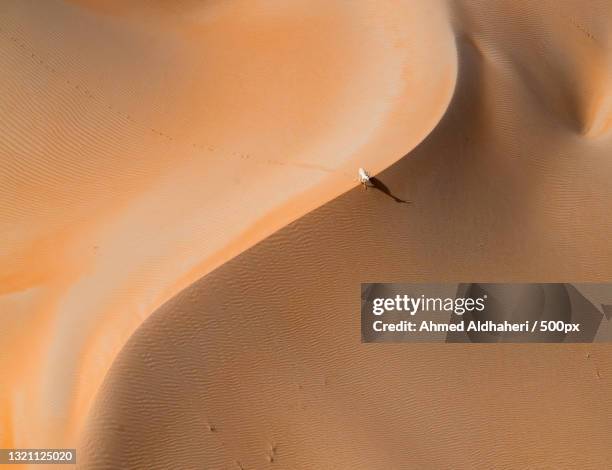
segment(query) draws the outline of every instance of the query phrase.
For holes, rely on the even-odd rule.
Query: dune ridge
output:
[[[595,2],[582,10],[573,2],[455,2],[452,15],[459,60],[458,79],[453,99],[441,121],[420,145],[377,176],[399,197],[413,202],[399,205],[380,192],[355,188],[281,229],[183,290],[144,322],[117,357],[93,404],[81,441],[85,468],[110,468],[124,461],[135,467],[146,466],[145,455],[162,467],[350,469],[427,468],[565,468],[606,469],[612,465],[608,442],[612,402],[607,394],[611,376],[610,345],[452,345],[360,344],[359,311],[359,282],[567,282],[609,282],[612,266],[609,234],[612,230],[611,137],[604,127],[595,132],[587,109],[597,110],[598,119],[608,113],[595,92],[610,77],[609,44],[606,27],[612,20],[607,2]]]
[[[457,66],[454,38],[444,3],[366,2],[350,9],[337,2],[245,2],[127,2],[9,0],[0,4],[0,47],[1,85],[0,192],[0,310],[5,326],[0,337],[5,348],[0,363],[5,383],[0,391],[1,413],[0,442],[3,447],[74,446],[98,386],[125,341],[150,313],[186,286],[290,222],[357,185],[356,170],[361,164],[376,173],[399,159],[433,129],[446,110],[454,90]]]

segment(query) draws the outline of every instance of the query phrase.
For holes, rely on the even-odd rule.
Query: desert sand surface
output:
[[[612,272],[612,42],[612,6],[606,1],[366,2],[256,1],[107,2],[9,1],[0,5],[1,78],[0,192],[2,344],[1,447],[78,446],[81,468],[292,468],[296,469],[611,468],[612,359],[608,345],[368,345],[359,343],[359,290],[361,282],[590,282],[609,282]],[[382,192],[357,188],[356,175],[363,165],[409,205],[397,203]]]
[[[91,402],[109,366],[130,335],[150,313],[190,283],[283,226],[356,185],[359,164],[378,172],[399,159],[433,130],[452,98],[457,70],[456,50],[444,5],[365,3],[348,8],[337,2],[172,2],[43,2],[15,0],[0,3],[0,84],[1,90],[0,187],[0,311],[2,318],[0,370],[5,385],[0,391],[0,447],[64,446],[74,444]]]

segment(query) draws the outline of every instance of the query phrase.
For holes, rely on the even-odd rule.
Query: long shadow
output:
[[[393,199],[396,203],[410,204],[411,201],[404,200],[394,195],[386,185],[376,177],[370,177],[368,186],[378,190],[382,192],[386,195]]]

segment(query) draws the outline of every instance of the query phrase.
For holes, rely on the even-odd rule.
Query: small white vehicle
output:
[[[358,171],[359,182],[367,189],[367,186],[371,184],[370,180],[370,176],[367,171],[363,168],[360,167]]]

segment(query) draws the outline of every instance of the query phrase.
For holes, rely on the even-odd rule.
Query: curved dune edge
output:
[[[349,8],[335,2],[293,2],[291,8],[279,6],[284,2],[209,2],[209,10],[192,2],[177,3],[177,15],[147,10],[144,18],[103,11],[57,1],[16,1],[3,2],[0,24],[0,62],[9,73],[2,76],[3,100],[0,179],[9,183],[0,189],[0,230],[10,235],[0,249],[0,308],[5,321],[0,372],[9,379],[0,393],[0,443],[4,447],[69,446],[73,444],[104,374],[128,337],[152,311],[189,284],[285,225],[355,186],[356,167],[364,166],[376,174],[415,147],[437,124],[453,95],[457,66],[454,38],[443,3],[385,2]]]
[[[612,10],[606,1],[590,2],[587,9],[580,12],[575,4],[550,0],[536,2],[529,0],[513,0],[496,2],[477,2],[473,5],[458,1],[455,10],[461,20],[461,26],[475,43],[486,44],[490,49],[480,51],[493,61],[508,68],[510,78],[523,83],[528,89],[530,100],[549,111],[550,117],[577,135],[594,139],[610,135],[612,116],[611,92],[612,86],[612,57],[610,25],[612,21]],[[507,15],[506,20],[497,19],[498,15]],[[530,14],[521,16],[526,10]],[[505,47],[510,42],[513,47]]]
[[[111,468],[124,461],[137,468],[151,461],[180,467],[332,469],[445,468],[611,468],[609,448],[612,364],[608,345],[363,345],[359,343],[359,282],[450,282],[476,280],[484,282],[609,282],[612,269],[609,235],[612,231],[610,135],[581,132],[580,109],[588,107],[578,90],[595,89],[600,76],[566,66],[583,60],[581,48],[564,49],[569,40],[582,41],[585,33],[574,24],[595,32],[599,50],[612,48],[599,33],[610,23],[605,2],[593,2],[590,10],[541,8],[541,2],[458,2],[454,14],[460,63],[456,93],[443,119],[429,136],[407,156],[384,171],[380,177],[398,196],[414,201],[408,206],[396,204],[379,192],[351,190],[287,226],[189,286],[146,320],[119,354],[98,393],[79,443],[84,465]],[[546,32],[544,43],[521,43],[533,30]],[[533,45],[566,53],[556,61]],[[566,88],[575,75],[582,77],[575,88]],[[555,73],[541,71],[552,63]]]

